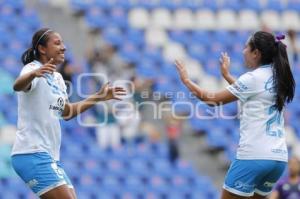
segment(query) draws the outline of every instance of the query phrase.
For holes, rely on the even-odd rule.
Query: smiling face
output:
[[[38,49],[41,56],[41,62],[44,63],[48,62],[52,57],[54,60],[54,64],[57,65],[63,63],[65,58],[65,51],[66,49],[60,34],[56,33],[57,32],[53,32],[49,34],[49,38],[45,46],[41,45],[38,46]]]

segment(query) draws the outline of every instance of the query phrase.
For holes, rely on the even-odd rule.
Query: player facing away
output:
[[[120,99],[120,96],[126,94],[125,90],[121,87],[110,87],[108,83],[102,87],[102,89],[84,100],[74,103],[69,103],[66,91],[66,87],[60,73],[56,72],[56,65],[60,64],[64,62],[64,54],[66,49],[59,33],[47,28],[39,29],[33,36],[31,48],[25,51],[22,57],[23,64],[25,65],[21,71],[20,75],[15,81],[13,88],[17,91],[18,103],[18,125],[15,142],[12,151],[12,165],[16,172],[21,178],[31,189],[36,195],[43,199],[76,199],[76,195],[73,187],[59,161],[59,153],[61,142],[61,130],[59,120],[61,117],[67,120],[72,118],[90,108],[98,102],[113,99]]]
[[[266,198],[271,191],[273,186],[282,174],[287,164],[288,154],[285,139],[283,113],[285,104],[291,102],[294,96],[295,82],[290,67],[287,56],[286,47],[281,41],[284,37],[284,35],[274,37],[271,33],[258,31],[249,38],[243,51],[245,65],[252,71],[243,74],[236,81],[229,72],[230,58],[223,52],[220,60],[223,77],[227,80],[230,85],[224,90],[217,92],[211,92],[204,89],[192,82],[189,78],[185,65],[179,61],[175,61],[181,80],[189,90],[193,93],[201,100],[210,105],[220,105],[239,100],[241,104],[240,127],[240,138],[236,158],[232,163],[226,175],[221,198],[224,199],[231,199],[254,198],[259,199]]]

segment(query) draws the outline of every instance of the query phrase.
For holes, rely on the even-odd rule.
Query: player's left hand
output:
[[[189,80],[188,73],[184,64],[178,60],[175,60],[175,63],[177,70],[178,71],[182,82],[184,83]]]
[[[121,100],[123,100],[119,97],[127,95],[126,94],[126,90],[124,88],[120,87],[112,87],[108,84],[111,84],[108,82],[103,86],[97,94],[102,102],[103,101],[104,101],[112,99]]]
[[[221,72],[224,77],[229,75],[230,74],[229,70],[230,64],[230,58],[227,53],[228,52],[222,52],[221,55],[220,60],[220,64]]]

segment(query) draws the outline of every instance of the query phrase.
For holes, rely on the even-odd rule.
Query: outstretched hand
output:
[[[52,57],[48,62],[36,70],[35,71],[34,75],[36,76],[34,77],[42,77],[45,73],[49,73],[51,74],[56,71],[56,65],[54,65],[54,60]]]
[[[188,73],[184,64],[178,60],[175,60],[175,64],[178,72],[180,76],[182,82],[184,83],[189,80]]]
[[[222,52],[221,55],[220,62],[221,72],[223,76],[227,76],[231,73],[229,71],[230,63],[230,58],[227,53],[228,52]]]
[[[124,88],[120,87],[110,87],[109,82],[105,84],[96,95],[98,96],[101,101],[111,100],[109,99],[123,100],[119,97],[127,95],[126,94],[126,90]]]

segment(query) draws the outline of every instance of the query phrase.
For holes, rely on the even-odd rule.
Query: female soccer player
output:
[[[222,199],[232,199],[253,198],[260,199],[264,198],[271,192],[272,188],[283,172],[288,158],[287,149],[285,138],[283,114],[285,103],[291,102],[294,96],[295,83],[287,57],[286,46],[280,41],[284,36],[275,37],[270,33],[258,31],[249,38],[243,51],[244,59],[246,66],[250,68],[252,72],[247,72],[236,80],[230,75],[229,70],[230,60],[226,53],[221,55],[221,68],[223,76],[231,84],[225,89],[218,92],[210,92],[201,88],[190,80],[185,65],[178,61],[175,61],[181,80],[187,87],[191,91],[201,100],[210,105],[220,105],[239,100],[241,104],[240,129],[240,140],[236,158],[232,163],[227,173],[223,187]]]
[[[120,87],[110,87],[108,83],[98,92],[84,100],[76,103],[69,103],[67,98],[66,87],[60,73],[56,72],[56,65],[60,64],[64,62],[64,54],[66,49],[59,33],[47,28],[43,28],[34,34],[32,40],[32,46],[22,55],[22,59],[24,66],[19,76],[16,80],[13,87],[18,96],[18,128],[15,141],[12,152],[12,165],[16,172],[22,179],[32,190],[36,194],[43,199],[76,199],[76,195],[73,187],[69,179],[60,164],[59,159],[59,152],[61,141],[61,132],[59,118],[62,117],[67,120],[72,118],[88,109],[98,102],[113,99],[120,99],[119,97],[126,94],[124,89]]]

